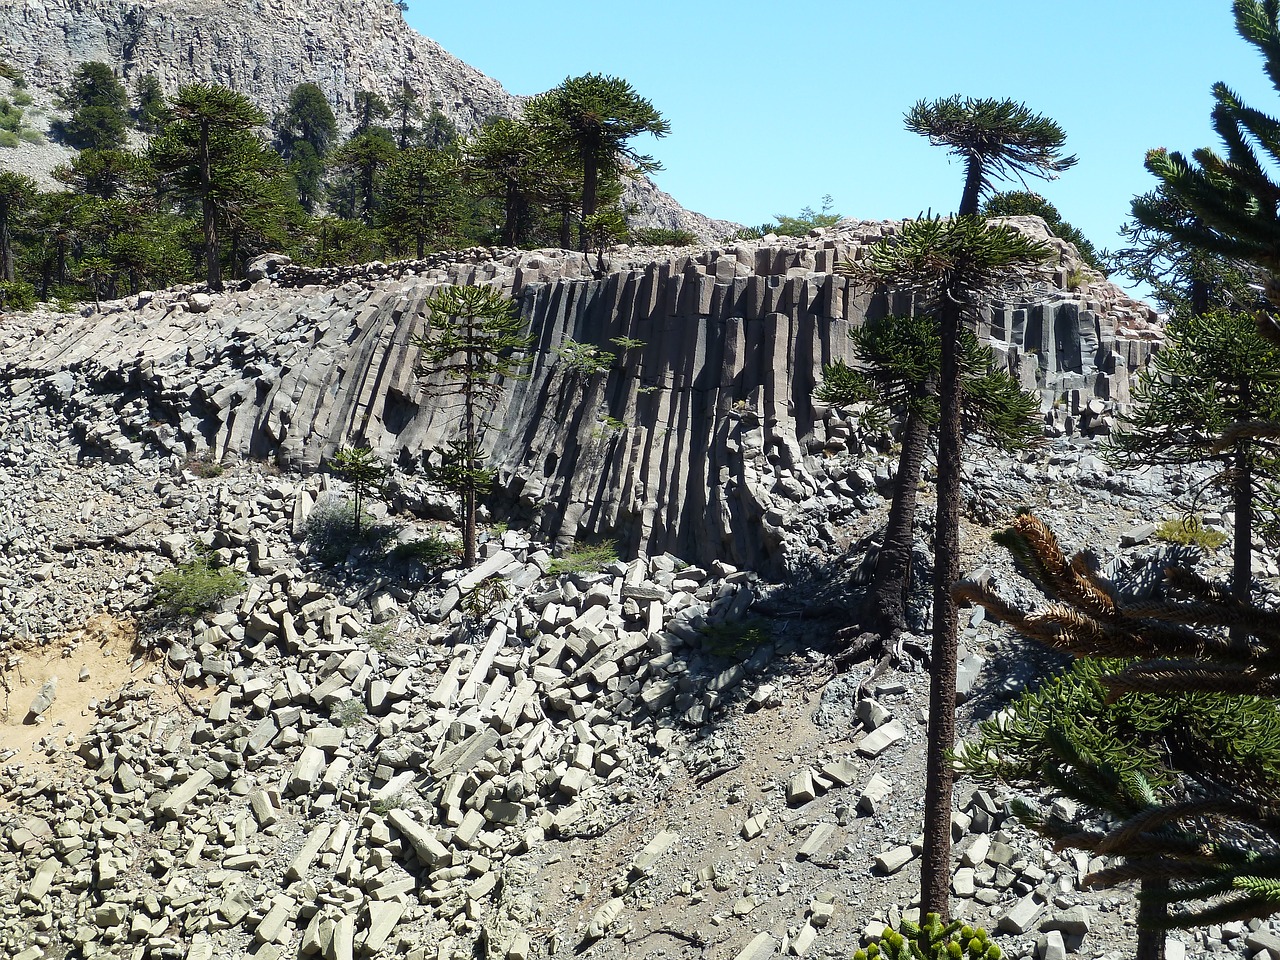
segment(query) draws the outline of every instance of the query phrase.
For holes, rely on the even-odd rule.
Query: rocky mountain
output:
[[[248,95],[269,114],[285,105],[290,92],[299,82],[314,82],[325,92],[344,130],[351,128],[356,91],[369,90],[388,96],[406,81],[466,132],[490,116],[517,113],[521,102],[493,79],[472,68],[408,26],[396,6],[386,0],[353,0],[339,4],[320,0],[7,0],[0,8],[0,57],[21,70],[37,94],[37,105],[50,109],[50,92],[64,85],[79,63],[100,60],[114,65],[129,88],[141,74],[155,74],[167,92],[194,81],[224,84]],[[725,236],[735,226],[687,211],[647,180],[633,186],[630,194],[648,225],[687,228],[709,240]],[[37,148],[25,145],[0,161],[44,175],[66,156],[54,144]]]

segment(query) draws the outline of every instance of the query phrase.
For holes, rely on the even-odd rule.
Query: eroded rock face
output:
[[[407,490],[432,449],[454,436],[460,424],[446,384],[420,375],[417,342],[428,321],[424,300],[443,283],[493,283],[514,296],[535,337],[524,379],[508,383],[487,418],[482,441],[499,476],[496,498],[505,513],[562,544],[581,537],[616,536],[624,549],[765,569],[777,558],[783,526],[832,492],[868,486],[838,454],[854,445],[853,412],[816,405],[811,398],[825,365],[851,358],[847,332],[868,318],[911,309],[908,298],[861,291],[833,269],[899,227],[892,223],[849,222],[826,234],[682,251],[616,250],[603,277],[593,277],[594,260],[568,251],[472,251],[453,257],[323,271],[286,264],[238,290],[215,296],[189,290],[149,294],[80,316],[7,321],[0,359],[7,376],[29,378],[74,415],[79,440],[121,462],[147,456],[150,444],[175,457],[266,458],[292,468],[314,469],[340,445],[363,444],[404,469]],[[980,332],[1028,389],[1040,390],[1050,433],[1105,429],[1160,334],[1149,309],[1102,282],[1079,294],[1057,289],[1033,303],[996,305],[984,319]],[[613,361],[604,373],[575,373],[557,353],[571,339],[611,353]],[[1064,247],[1059,283],[1074,269],[1071,248]]]
[[[522,102],[500,84],[447,52],[440,45],[410,28],[393,2],[373,0],[333,3],[322,0],[243,0],[50,0],[0,5],[0,35],[5,37],[3,58],[22,71],[42,104],[49,99],[43,95],[65,86],[73,71],[83,62],[102,61],[114,66],[129,89],[141,75],[155,74],[167,94],[190,82],[222,84],[246,94],[270,116],[284,107],[293,88],[304,81],[316,84],[326,95],[344,132],[353,128],[356,92],[369,89],[387,98],[408,82],[426,104],[436,104],[465,134],[489,117],[516,115]],[[646,179],[628,185],[626,200],[637,205],[637,225],[685,229],[708,241],[726,236],[738,226],[686,210]],[[60,188],[48,173],[67,158],[66,151],[51,143],[23,149],[22,168],[52,189]]]

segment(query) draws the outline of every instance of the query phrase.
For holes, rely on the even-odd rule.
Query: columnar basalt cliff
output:
[[[261,458],[313,469],[342,444],[364,444],[411,472],[458,428],[456,411],[420,378],[416,340],[429,322],[423,301],[442,283],[492,283],[515,297],[536,338],[524,379],[507,383],[482,437],[499,475],[495,506],[561,543],[580,538],[618,537],[626,549],[762,567],[775,559],[784,520],[815,498],[843,490],[851,459],[839,457],[853,432],[853,413],[815,404],[811,397],[824,365],[850,357],[847,332],[866,318],[911,309],[909,299],[859,289],[833,268],[896,229],[896,224],[858,222],[806,240],[767,240],[692,251],[615,251],[603,277],[594,277],[595,261],[567,251],[473,251],[457,258],[316,272],[277,261],[257,265],[253,282],[217,297],[188,290],[149,294],[79,315],[6,320],[0,358],[6,378],[31,378],[74,414],[82,442],[113,459],[138,459],[156,447],[175,457]],[[992,307],[981,332],[1028,387],[1041,390],[1050,430],[1104,429],[1116,404],[1126,403],[1130,374],[1143,365],[1159,335],[1151,312],[1101,281],[1081,293],[1058,290],[1034,303]],[[569,339],[611,352],[616,358],[606,373],[576,373],[557,354]],[[1063,244],[1063,282],[1075,251]]]

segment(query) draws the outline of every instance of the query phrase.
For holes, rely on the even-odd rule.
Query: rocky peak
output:
[[[0,36],[6,37],[0,56],[22,71],[41,105],[48,105],[50,92],[65,85],[78,64],[91,61],[113,63],[128,88],[144,74],[155,74],[167,93],[194,81],[226,85],[247,94],[270,115],[285,104],[292,89],[301,82],[314,82],[326,95],[343,130],[353,127],[356,91],[371,90],[387,98],[406,82],[466,133],[489,116],[517,114],[521,101],[495,80],[474,69],[407,25],[396,6],[386,0],[356,0],[340,3],[308,0],[28,0],[0,6]],[[646,179],[628,188],[628,200],[636,204],[642,224],[690,230],[704,239],[718,239],[735,227],[686,210]],[[0,157],[5,166],[16,165],[52,186],[47,173],[66,158],[65,151],[50,143]]]

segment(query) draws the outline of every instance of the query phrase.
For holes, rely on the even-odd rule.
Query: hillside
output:
[[[849,221],[822,235],[688,250],[615,249],[602,280],[571,251],[493,251],[324,272],[266,259],[241,287],[215,297],[194,288],[159,291],[71,314],[8,315],[0,324],[0,481],[10,497],[0,524],[0,650],[6,696],[0,726],[0,951],[13,960],[408,957],[412,960],[664,957],[758,960],[777,955],[844,957],[910,905],[918,877],[926,676],[910,659],[897,670],[834,675],[835,634],[886,516],[894,457],[853,439],[848,414],[812,403],[814,370],[842,353],[848,328],[889,305],[849,287],[830,268],[896,231],[897,224]],[[988,535],[1017,505],[1034,505],[1072,546],[1094,545],[1117,577],[1159,568],[1150,528],[1198,478],[1162,469],[1120,475],[1099,460],[1090,433],[1104,432],[1161,333],[1148,309],[1101,281],[993,308],[982,331],[1025,384],[1041,391],[1049,444],[1011,460],[974,445],[967,453],[966,569],[983,569],[1016,601],[1033,599]],[[357,551],[322,562],[333,504],[348,488],[315,465],[337,445],[362,439],[399,467],[389,507],[375,511],[401,544],[445,534],[454,503],[422,478],[416,458],[451,430],[444,406],[417,382],[411,341],[426,291],[444,282],[494,282],[519,300],[537,338],[528,381],[508,382],[484,441],[501,473],[476,569],[439,571],[403,554]],[[1004,796],[963,784],[957,793],[955,911],[992,929],[1011,958],[1113,957],[1133,946],[1128,895],[1083,889],[1088,860],[1054,851],[1007,816]],[[994,712],[1044,663],[1002,625],[969,611],[963,628],[962,727]],[[244,574],[244,590],[193,618],[159,614],[150,605],[156,580],[199,549]],[[1226,924],[1171,939],[1173,955],[1252,955],[1280,944],[1270,927]],[[604,348],[615,335],[645,340],[588,381],[563,369],[555,352],[568,335]],[[619,556],[569,549],[606,536],[619,539]],[[1079,267],[1073,249],[1060,244],[1059,284]]]
[[[65,85],[79,63],[99,60],[115,66],[129,90],[141,74],[156,74],[166,92],[194,81],[222,84],[247,94],[270,115],[284,105],[293,87],[307,80],[324,91],[344,131],[352,127],[355,92],[368,89],[386,97],[406,82],[439,108],[465,133],[490,116],[511,114],[519,110],[519,99],[408,26],[395,6],[382,0],[354,0],[337,4],[323,0],[212,0],[52,0],[46,3],[8,2],[0,5],[0,56],[23,72],[41,108],[52,109],[52,92]],[[689,229],[708,240],[731,233],[733,226],[686,210],[647,180],[630,187],[628,199],[638,204],[644,225]],[[0,153],[0,162],[48,180],[48,173],[67,153],[55,144],[25,145]]]

